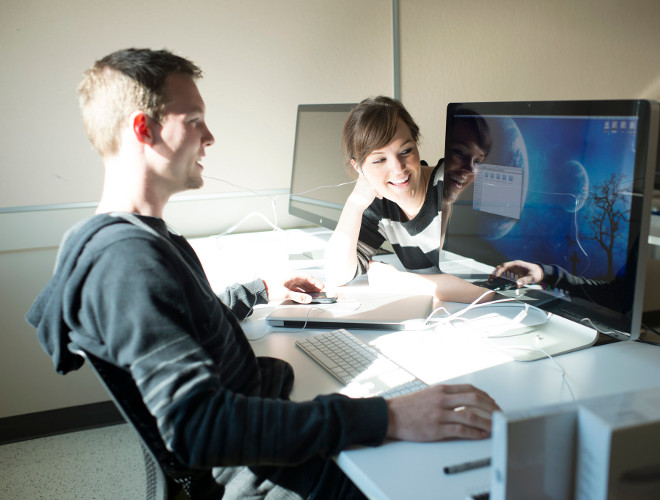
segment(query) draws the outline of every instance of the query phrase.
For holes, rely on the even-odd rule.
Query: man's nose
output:
[[[203,144],[206,146],[210,146],[214,144],[215,140],[213,135],[208,127],[205,127],[205,133],[203,137]]]

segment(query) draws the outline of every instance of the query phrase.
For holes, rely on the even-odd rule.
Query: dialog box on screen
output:
[[[481,164],[474,181],[473,209],[511,218],[519,219],[522,207],[523,177],[523,169],[516,167],[511,167],[487,164]]]

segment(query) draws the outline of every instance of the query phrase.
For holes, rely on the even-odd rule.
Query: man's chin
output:
[[[196,190],[201,188],[204,184],[204,180],[205,179],[202,178],[198,179],[189,179],[188,183],[186,185],[186,190]]]

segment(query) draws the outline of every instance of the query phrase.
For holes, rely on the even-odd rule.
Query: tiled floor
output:
[[[140,499],[145,497],[146,488],[144,463],[137,435],[127,424],[117,425],[4,445],[0,446],[0,500],[73,499],[95,500]]]

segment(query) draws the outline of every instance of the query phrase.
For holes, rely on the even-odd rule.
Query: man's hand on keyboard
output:
[[[467,439],[482,439],[490,436],[492,412],[500,409],[493,399],[486,393],[468,384],[458,385],[436,385],[415,393],[387,400],[389,420],[387,435],[390,438],[411,441],[436,441],[460,438]]]

